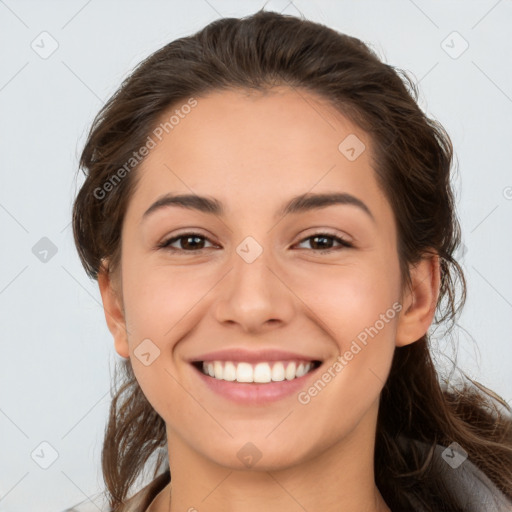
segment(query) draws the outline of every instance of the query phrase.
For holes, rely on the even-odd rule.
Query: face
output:
[[[121,297],[128,336],[115,332],[116,351],[130,359],[143,392],[167,425],[169,445],[187,447],[198,456],[226,467],[243,468],[245,455],[261,458],[259,468],[292,467],[344,442],[358,429],[374,429],[379,397],[390,368],[401,317],[402,299],[394,215],[375,178],[369,136],[313,94],[281,87],[265,94],[242,91],[216,92],[197,99],[197,103],[152,150],[138,170],[140,180],[128,206],[122,230]],[[216,202],[217,211],[170,203],[144,212],[165,195],[193,194]],[[338,194],[344,201],[292,202],[295,197]],[[202,361],[210,361],[213,377],[202,373]],[[309,372],[301,376],[300,363],[311,363]],[[267,383],[231,381],[236,379],[272,380]]]

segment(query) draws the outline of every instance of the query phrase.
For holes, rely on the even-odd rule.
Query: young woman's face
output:
[[[400,317],[401,293],[396,228],[391,207],[379,188],[371,165],[369,136],[308,92],[279,88],[266,95],[244,92],[216,92],[200,98],[192,109],[175,107],[162,118],[165,122],[178,109],[172,130],[163,134],[138,170],[141,179],[127,209],[122,232],[122,298],[128,337],[116,336],[116,349],[120,355],[131,358],[136,376],[148,400],[166,423],[170,450],[179,446],[225,467],[243,468],[255,463],[262,468],[288,467],[354,439],[373,444],[379,397],[390,369]],[[188,201],[189,208],[170,203],[145,214],[152,205],[165,196],[194,195],[216,202],[217,212],[198,207],[206,202]],[[295,197],[339,194],[342,202],[294,202]],[[306,375],[295,379],[292,363],[320,361]],[[212,367],[219,378],[203,375],[193,361],[221,361]],[[223,379],[251,380],[275,378],[275,382],[257,384]]]

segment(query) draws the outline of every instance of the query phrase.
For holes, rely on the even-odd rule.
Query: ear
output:
[[[404,346],[414,342],[421,338],[428,330],[433,320],[436,308],[439,293],[440,279],[440,271],[439,258],[438,254],[431,254],[423,259],[410,268],[412,288],[406,291],[402,304],[403,308],[400,313],[396,335],[396,346]]]
[[[114,339],[114,344],[116,352],[121,356],[125,358],[129,358],[129,352],[124,311],[122,304],[120,287],[114,286],[114,282],[111,277],[106,266],[102,264],[98,276],[98,282],[102,299],[105,317],[108,328]]]

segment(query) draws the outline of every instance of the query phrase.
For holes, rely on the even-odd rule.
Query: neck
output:
[[[347,510],[354,512],[390,512],[375,484],[374,477],[374,445],[377,407],[369,412],[370,416],[365,418],[350,434],[334,445],[327,446],[320,453],[291,465],[277,469],[259,464],[251,469],[241,470],[219,465],[198,453],[176,434],[168,431],[172,492],[169,486],[162,490],[155,502],[154,512],[200,511],[205,512],[259,512],[263,510],[270,512],[290,512],[300,510],[321,510],[325,512],[337,512]]]

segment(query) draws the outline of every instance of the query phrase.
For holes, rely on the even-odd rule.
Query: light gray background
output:
[[[93,117],[131,69],[144,57],[175,38],[191,34],[216,18],[251,14],[264,5],[264,1],[234,1],[194,0],[186,2],[140,1],[0,1],[0,156],[1,160],[0,221],[2,240],[0,280],[1,373],[0,378],[0,512],[59,511],[101,490],[100,449],[109,402],[110,372],[117,357],[104,318],[97,284],[87,278],[75,252],[70,224],[71,204],[82,178],[75,182],[77,159]],[[469,374],[511,402],[512,316],[512,190],[511,155],[512,82],[511,51],[512,1],[500,1],[299,1],[268,1],[266,9],[304,16],[369,42],[386,62],[410,71],[422,90],[421,107],[444,124],[453,141],[460,168],[455,183],[466,251],[461,260],[467,273],[470,296],[454,337],[459,340],[459,363]],[[45,264],[31,250],[43,236],[49,238],[58,250]],[[50,47],[50,40],[40,41],[45,30],[58,42],[58,49],[45,60],[30,45]],[[50,463],[51,450],[39,444],[46,440],[59,455],[46,471],[34,461]],[[460,56],[465,40],[470,46]]]

